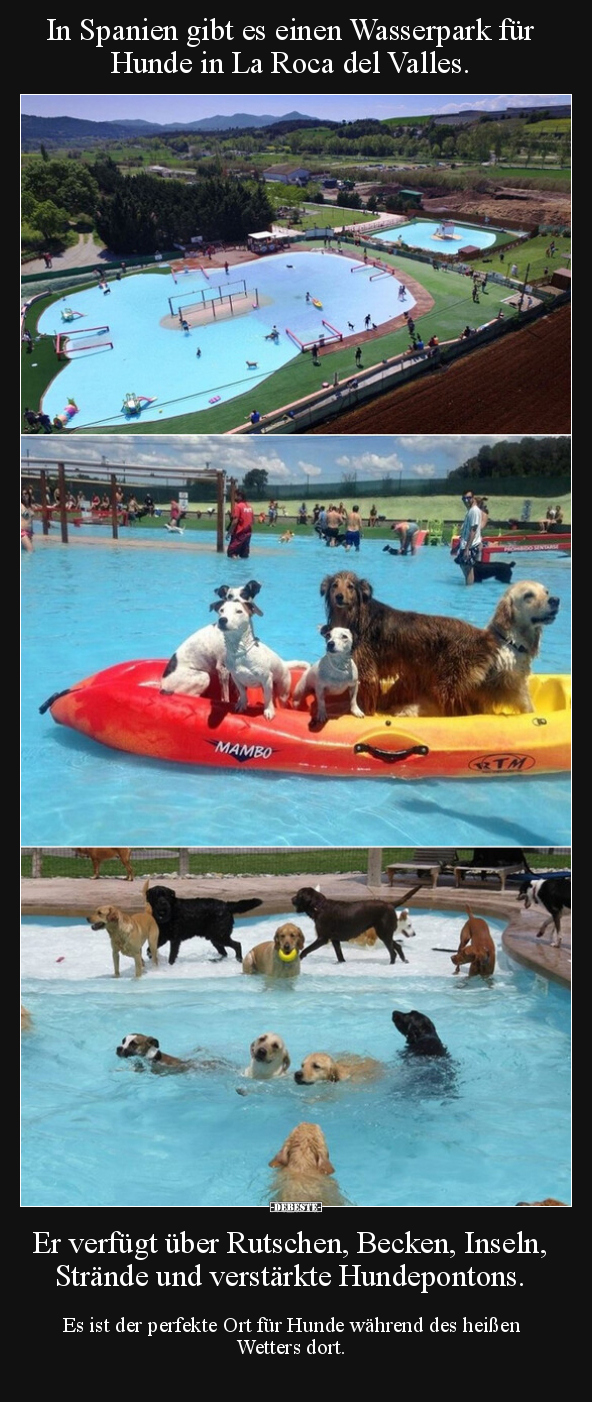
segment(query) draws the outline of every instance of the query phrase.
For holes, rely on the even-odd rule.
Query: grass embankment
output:
[[[266,875],[332,874],[367,870],[367,849],[345,849],[342,857],[331,848],[301,851],[297,848],[278,853],[253,850],[230,854],[212,851],[189,855],[189,874],[194,875]],[[88,877],[92,874],[89,859],[43,854],[42,877]],[[160,848],[157,856],[131,857],[136,877],[147,876],[164,871],[173,871],[177,863],[177,849]],[[529,866],[534,870],[571,868],[571,854],[548,854],[527,850]],[[382,852],[383,868],[389,863],[413,861],[413,849],[383,848]],[[120,861],[105,861],[101,868],[101,877],[120,877],[123,870]],[[32,876],[32,856],[24,855],[21,859],[21,873],[24,878]],[[474,850],[457,848],[460,862],[471,860]],[[170,866],[167,870],[164,853],[171,850]],[[410,872],[409,885],[413,884]]]
[[[107,434],[224,433],[247,422],[254,408],[264,416],[316,392],[336,374],[343,379],[406,351],[410,345],[407,330],[402,328],[394,332],[374,337],[362,345],[362,366],[355,366],[355,344],[321,355],[316,366],[309,352],[297,353],[291,361],[256,387],[235,398],[199,412],[182,413],[182,402],[161,406],[168,416],[153,422],[123,423],[110,427],[88,425],[80,431]],[[380,252],[381,262],[398,270],[402,278],[416,278],[435,301],[432,310],[417,318],[416,327],[426,342],[435,333],[441,341],[458,338],[466,325],[477,326],[494,318],[501,307],[507,319],[519,313],[507,304],[508,288],[490,282],[478,305],[472,302],[472,279],[388,251]],[[22,384],[23,404],[36,409],[57,367],[52,337],[35,342],[33,355],[22,355]],[[35,334],[38,318],[51,299],[44,298],[29,310],[27,321],[29,329]],[[399,315],[396,296],[385,281],[385,300],[393,317]],[[499,259],[499,252],[489,269],[504,270],[508,265]]]

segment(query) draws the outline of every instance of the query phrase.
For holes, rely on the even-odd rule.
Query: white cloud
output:
[[[425,462],[412,465],[409,470],[409,475],[425,479],[434,478],[437,474],[437,467],[432,463]]]
[[[404,463],[396,452],[388,454],[382,454],[375,452],[365,452],[358,455],[342,455],[336,459],[336,465],[345,471],[358,473],[370,476],[378,476],[383,475],[387,472],[404,472]]]

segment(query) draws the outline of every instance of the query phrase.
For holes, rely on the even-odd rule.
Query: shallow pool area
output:
[[[389,273],[331,251],[280,254],[223,269],[137,274],[107,283],[107,294],[99,284],[85,290],[69,292],[41,313],[38,330],[48,336],[71,334],[67,347],[68,362],[49,386],[43,398],[43,410],[53,419],[71,399],[79,409],[70,421],[75,429],[116,425],[124,430],[130,419],[122,407],[127,394],[142,398],[142,409],[131,421],[152,422],[225,402],[245,393],[301,353],[301,346],[364,332],[365,323],[378,326],[416,305],[408,289],[400,298],[398,281]],[[184,331],[180,318],[186,319],[189,329]],[[275,325],[279,335],[269,337]]]
[[[422,250],[449,256],[457,253],[464,247],[470,246],[485,249],[496,243],[496,230],[440,221],[418,220],[405,224],[400,224],[393,228],[376,233],[373,237],[391,246],[400,243]]]
[[[160,961],[137,981],[131,961],[123,959],[121,979],[113,979],[108,936],[76,921],[25,920],[22,930],[22,998],[33,1019],[22,1041],[22,1206],[265,1206],[269,1199],[270,1161],[292,1128],[303,1119],[322,1125],[342,1195],[356,1206],[508,1206],[545,1197],[570,1198],[570,992],[513,963],[501,948],[501,924],[489,922],[497,947],[497,967],[490,981],[454,976],[448,950],[456,948],[462,917],[453,913],[413,911],[415,938],[404,941],[408,963],[390,966],[385,951],[345,945],[343,966],[321,949],[304,961],[298,978],[278,982],[245,975],[234,957],[217,962],[209,943],[195,939],[184,944],[174,967]],[[297,1085],[292,1075],[306,1055],[319,1050],[371,1056],[383,1064],[380,1078],[368,1084]],[[432,1020],[450,1055],[443,1059],[409,1059],[391,1018],[393,1009],[424,1011]],[[193,1069],[182,1075],[157,1075],[139,1061],[117,1058],[116,1047],[133,1031],[158,1037],[163,1052],[196,1061]],[[252,1040],[269,1029],[283,1037],[292,1063],[286,1075],[269,1082],[245,1078]],[[262,920],[238,919],[234,931],[245,953],[294,913]],[[313,935],[309,919],[297,917],[308,943]]]
[[[186,636],[213,620],[209,608],[219,584],[260,581],[258,635],[285,658],[319,659],[323,650],[318,630],[325,620],[320,586],[325,574],[350,566],[371,581],[376,596],[398,607],[448,614],[484,627],[492,615],[504,587],[492,581],[467,589],[447,547],[422,547],[414,557],[392,557],[367,531],[358,556],[327,548],[316,536],[295,538],[288,546],[263,533],[254,535],[250,560],[236,562],[216,554],[214,531],[171,537],[163,525],[162,536],[136,526],[129,533],[134,549],[122,543],[38,546],[22,560],[22,840],[26,845],[149,844],[277,846],[404,845],[570,845],[570,774],[534,776],[527,774],[453,780],[344,779],[248,771],[246,763],[227,771],[148,759],[102,746],[38,713],[40,705],[51,695],[104,668],[139,657],[168,659]],[[537,579],[562,599],[558,619],[544,634],[535,672],[570,673],[570,560],[544,552],[517,556],[513,579]],[[82,527],[77,537],[104,535],[108,527]]]

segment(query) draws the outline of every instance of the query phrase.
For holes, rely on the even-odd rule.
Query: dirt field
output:
[[[445,213],[464,215],[469,219],[473,215],[488,216],[494,226],[503,228],[509,220],[512,228],[522,221],[529,226],[538,223],[571,227],[571,195],[551,191],[521,190],[516,196],[497,199],[490,193],[480,193],[473,190],[452,192],[443,197],[431,199],[426,193],[422,199],[422,210],[427,215],[441,215]]]
[[[398,433],[507,433],[565,434],[571,432],[571,310],[568,306],[559,309],[526,328],[505,336],[491,346],[475,351],[446,368],[427,373],[412,383],[390,391],[311,430],[315,433],[387,434]]]

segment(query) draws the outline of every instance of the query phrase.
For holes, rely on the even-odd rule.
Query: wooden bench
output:
[[[485,849],[476,849],[471,860],[465,863],[459,863],[454,866],[454,880],[457,888],[463,885],[467,876],[478,878],[483,882],[489,877],[499,879],[501,892],[505,891],[506,879],[508,875],[523,871],[530,872],[529,864],[521,849]]]
[[[446,871],[452,872],[459,860],[455,849],[447,848],[416,848],[410,861],[391,863],[387,865],[386,872],[389,884],[392,888],[396,873],[415,872],[420,879],[425,872],[431,882],[432,889],[436,887],[439,875]]]

